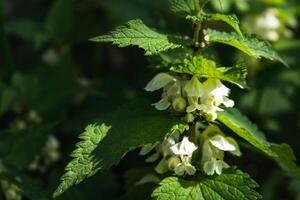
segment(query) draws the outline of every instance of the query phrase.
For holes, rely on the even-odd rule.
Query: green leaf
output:
[[[110,129],[106,125],[98,126],[89,126],[84,133],[79,137],[84,140],[77,145],[78,148],[71,155],[76,158],[70,162],[66,168],[67,172],[62,179],[63,181],[54,194],[55,198],[73,185],[79,183],[84,180],[84,179],[93,175],[98,171],[107,169],[116,164],[130,151],[143,145],[162,141],[167,135],[178,131],[182,132],[188,128],[188,125],[180,121],[154,109],[148,101],[136,101],[121,107],[115,112],[113,112],[111,117],[106,124],[110,124],[112,128]],[[109,135],[107,133],[109,129]]]
[[[288,175],[296,178],[300,180],[300,169],[297,165],[296,162],[296,158],[293,151],[289,145],[284,143],[282,144],[271,144],[271,150],[277,154],[277,157],[274,157],[274,158],[281,167],[283,169],[288,173]]]
[[[243,35],[240,29],[240,23],[236,15],[227,15],[219,13],[211,14],[202,13],[200,16],[190,16],[190,15],[185,18],[191,20],[194,22],[212,21],[221,21],[226,23],[230,26],[242,37],[243,37]]]
[[[192,75],[195,75],[201,78],[201,77],[208,78],[216,78],[221,80],[230,82],[243,87],[247,87],[245,79],[246,73],[246,68],[243,63],[239,62],[237,63],[232,67],[217,67],[215,62],[202,56],[196,56],[194,57],[189,59],[185,59],[183,63],[181,64],[176,65],[170,68],[170,70],[179,73],[184,73]]]
[[[241,137],[247,141],[255,147],[277,162],[282,169],[286,171],[289,175],[294,177],[300,179],[300,168],[295,164],[296,159],[291,148],[286,144],[279,144],[269,143],[266,139],[264,135],[257,127],[257,126],[252,123],[236,109],[227,109],[221,112],[218,112],[218,120],[220,121],[228,127],[234,132]]]
[[[194,1],[192,0],[170,0],[171,8],[171,10],[175,13],[183,16],[190,15],[194,14],[195,12],[195,8]]]
[[[205,29],[207,30],[204,30],[205,37],[207,38],[209,42],[216,42],[226,44],[234,47],[255,58],[266,58],[272,60],[278,61],[285,65],[285,67],[289,65],[283,61],[279,55],[272,49],[271,45],[267,41],[259,39],[254,35],[247,35],[243,37],[234,32],[230,33],[224,32],[220,32],[215,30],[209,29]]]
[[[99,162],[101,170],[106,169],[118,163],[124,155],[130,151],[149,143],[155,144],[154,143],[162,141],[167,136],[172,134],[177,131],[181,133],[188,129],[188,125],[176,118],[171,117],[165,113],[157,110],[150,106],[151,102],[144,101],[135,101],[119,108],[112,116],[108,123],[112,125],[112,128],[109,135],[100,143],[95,151],[95,156]]]
[[[195,181],[185,180],[178,177],[170,177],[166,178],[161,182],[159,187],[154,190],[152,197],[156,200],[166,200],[164,199],[173,200],[253,200],[262,199],[261,195],[254,190],[254,188],[258,187],[257,183],[249,177],[249,175],[238,170],[226,170],[221,175],[208,177]]]
[[[85,131],[78,137],[83,140],[76,145],[77,149],[72,152],[71,156],[73,159],[66,167],[66,173],[61,177],[62,182],[61,183],[56,190],[53,195],[54,198],[60,195],[70,187],[75,184],[77,184],[82,181],[86,178],[93,175],[96,170],[96,165],[97,163],[92,155],[92,153],[95,149],[101,140],[104,138],[111,127],[107,126],[104,124],[100,125],[94,124],[95,125],[90,125],[86,127]]]
[[[117,27],[115,31],[113,31],[108,35],[104,35],[96,37],[91,39],[91,41],[98,42],[111,42],[121,47],[125,47],[131,45],[135,45],[145,50],[145,55],[151,55],[168,50],[177,48],[182,47],[182,41],[177,38],[168,36],[154,31],[145,25],[140,19],[135,19],[137,20],[132,20],[128,22],[125,26],[121,26]]]

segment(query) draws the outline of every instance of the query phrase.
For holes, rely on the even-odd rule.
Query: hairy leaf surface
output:
[[[186,18],[191,20],[194,22],[212,21],[221,21],[227,24],[233,28],[239,35],[243,37],[243,35],[240,29],[240,23],[236,15],[227,15],[219,13],[209,14],[203,13],[199,16],[187,16]]]
[[[83,141],[78,144],[76,149],[71,156],[75,158],[66,166],[66,173],[62,178],[63,181],[54,194],[55,197],[59,195],[73,185],[79,183],[85,179],[93,175],[98,171],[107,169],[116,164],[130,151],[135,149],[143,145],[151,143],[155,143],[163,140],[168,134],[172,134],[176,131],[182,132],[188,128],[187,124],[158,111],[151,107],[149,101],[136,101],[127,105],[120,107],[117,111],[112,113],[112,117],[108,120],[106,124],[110,124],[111,128],[105,125],[89,125],[86,130],[80,137]]]
[[[205,29],[204,32],[206,39],[210,42],[216,42],[226,44],[234,47],[242,51],[250,56],[257,58],[264,58],[280,62],[286,66],[289,66],[282,59],[272,48],[270,44],[266,41],[257,38],[256,36],[252,35],[248,35],[244,37],[243,37],[238,34],[234,32],[229,33],[225,32],[220,32],[215,30],[209,29]]]
[[[161,182],[159,187],[154,190],[152,197],[156,200],[166,200],[164,199],[173,200],[253,200],[262,199],[261,195],[254,190],[254,188],[258,187],[257,183],[249,177],[249,175],[238,170],[226,170],[221,175],[215,176],[207,177],[197,181],[191,181],[182,179],[178,177],[170,177],[166,178]]]
[[[185,16],[187,15],[191,15],[195,13],[195,8],[194,1],[192,0],[170,0],[171,8],[172,11],[177,14]]]
[[[179,73],[184,73],[192,75],[195,75],[201,78],[201,77],[208,78],[216,78],[221,80],[230,82],[242,87],[247,87],[245,79],[246,73],[246,68],[243,63],[239,62],[237,63],[232,67],[217,67],[216,63],[212,60],[206,58],[202,56],[196,56],[190,59],[185,59],[183,63],[181,64],[176,65],[170,68],[170,70]]]
[[[90,125],[86,127],[85,131],[78,137],[83,140],[76,145],[77,149],[72,152],[71,156],[74,159],[70,161],[66,167],[66,173],[61,177],[62,182],[61,183],[56,190],[53,196],[56,197],[58,196],[70,187],[75,184],[77,184],[82,181],[86,178],[93,175],[96,170],[97,163],[92,155],[92,153],[99,143],[106,135],[110,128],[104,124],[100,125]]]
[[[145,55],[151,55],[171,49],[182,47],[183,42],[179,38],[173,37],[156,32],[151,29],[144,24],[140,19],[139,19],[129,21],[126,25],[117,27],[116,30],[112,31],[109,35],[104,35],[96,37],[91,39],[91,41],[98,42],[112,42],[120,47],[124,47],[128,46],[133,45],[137,46],[145,50]]]

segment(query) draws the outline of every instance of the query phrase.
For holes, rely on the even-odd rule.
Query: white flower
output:
[[[203,83],[204,89],[204,94],[200,100],[201,104],[198,108],[203,112],[208,115],[208,118],[212,121],[214,121],[217,117],[217,111],[222,111],[222,109],[218,107],[222,104],[226,107],[233,107],[234,105],[234,101],[233,101],[228,98],[229,92],[230,94],[230,89],[223,85],[220,80],[216,79],[208,79]]]
[[[193,152],[197,149],[197,146],[193,143],[189,141],[188,137],[184,137],[182,141],[174,145],[170,148],[172,152],[176,155],[178,155],[183,156],[181,155],[191,156]]]
[[[228,166],[224,161],[215,159],[216,158],[212,158],[211,160],[204,163],[203,168],[204,172],[208,175],[214,175],[214,173],[219,174],[217,175],[221,175],[223,168],[227,168]]]
[[[199,97],[203,96],[204,92],[203,84],[200,82],[196,76],[193,76],[191,80],[188,81],[185,85],[184,89],[188,97]]]
[[[210,139],[209,140],[212,145],[223,151],[235,151],[236,149],[235,145],[233,144],[224,137],[221,135],[217,135],[215,136]]]
[[[257,24],[258,26],[265,29],[278,29],[280,26],[280,22],[277,16],[277,10],[273,9],[268,9],[259,19],[258,17]]]
[[[187,106],[186,111],[186,112],[190,113],[195,111],[197,110],[201,110],[202,107],[200,106],[199,102],[199,98],[197,97],[188,97],[189,106]]]
[[[173,82],[177,81],[176,80],[174,77],[166,73],[159,73],[149,82],[145,88],[146,91],[155,91],[160,89],[164,87],[170,83]]]
[[[177,174],[179,176],[183,176],[184,174],[193,175],[196,173],[196,168],[192,165],[191,165],[190,161],[191,163],[191,157],[186,156],[182,158],[182,162],[178,164],[177,165],[174,169],[175,174]]]
[[[241,154],[240,152],[237,144],[233,138],[228,138],[218,134],[206,140],[203,145],[202,158],[202,163],[204,172],[208,175],[212,175],[216,173],[220,175],[222,173],[222,169],[225,168],[230,167],[223,161],[224,157],[224,151],[232,153],[235,155],[240,156]]]

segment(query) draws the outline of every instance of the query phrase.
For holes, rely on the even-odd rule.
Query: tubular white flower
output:
[[[198,148],[195,144],[189,141],[188,137],[184,137],[182,141],[174,145],[170,148],[172,152],[176,155],[180,155],[180,156],[184,155],[191,156],[194,151]]]
[[[234,101],[233,101],[227,97],[230,93],[230,89],[223,85],[220,80],[216,79],[208,79],[203,83],[204,89],[204,94],[200,100],[201,104],[198,108],[207,115],[207,119],[211,121],[214,121],[217,117],[217,111],[222,111],[222,109],[218,107],[222,104],[226,107],[233,107],[234,105]]]
[[[203,167],[203,171],[208,175],[212,175],[215,173],[219,175],[222,173],[222,169],[225,168],[229,167],[229,165],[223,161],[224,157],[224,151],[226,151],[238,156],[241,155],[238,146],[236,142],[233,138],[227,138],[219,134],[207,139],[206,139],[203,145],[202,157],[202,161],[201,162]]]
[[[146,85],[145,90],[148,91],[155,91],[160,89],[164,87],[170,83],[174,81],[175,83],[176,79],[174,77],[166,73],[159,73]]]
[[[223,151],[235,151],[236,149],[235,145],[233,144],[224,137],[221,135],[217,135],[215,136],[210,139],[209,140],[212,145],[219,149]]]
[[[215,159],[214,157],[212,160],[204,163],[203,168],[204,172],[208,175],[214,175],[215,172],[216,174],[221,175],[223,168],[226,168],[228,166],[224,161]]]
[[[182,162],[178,164],[177,165],[174,169],[175,174],[177,174],[179,176],[183,176],[184,174],[193,175],[196,173],[196,169],[191,163],[191,157],[187,156],[183,157],[182,158]]]
[[[202,83],[200,82],[196,76],[193,76],[191,80],[188,81],[185,85],[184,89],[188,97],[199,97],[203,96],[204,92],[204,88]]]

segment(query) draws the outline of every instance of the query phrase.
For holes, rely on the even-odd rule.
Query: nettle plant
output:
[[[139,19],[129,21],[126,25],[119,27],[109,34],[90,39],[96,42],[111,42],[121,47],[135,45],[145,50],[145,55],[159,62],[159,73],[146,85],[145,90],[151,92],[162,90],[161,99],[152,104],[146,100],[137,100],[119,108],[105,123],[89,125],[80,137],[81,141],[76,145],[77,149],[70,155],[74,158],[66,167],[66,172],[62,177],[62,181],[54,194],[55,198],[72,186],[95,174],[117,164],[130,151],[141,147],[139,155],[144,156],[147,163],[155,163],[153,171],[157,174],[143,174],[142,178],[136,182],[136,186],[152,182],[157,183],[150,197],[154,199],[180,199],[215,200],[219,199],[234,200],[242,200],[262,199],[261,195],[254,190],[258,185],[249,175],[228,164],[224,158],[225,153],[238,157],[242,155],[237,141],[224,133],[222,127],[227,127],[242,139],[248,142],[253,149],[260,152],[278,163],[291,177],[300,178],[300,171],[295,162],[295,157],[290,147],[286,144],[277,144],[268,142],[263,133],[234,107],[234,101],[229,98],[230,90],[224,83],[237,86],[241,89],[247,88],[246,79],[247,69],[240,59],[233,66],[227,67],[221,66],[206,51],[214,42],[232,46],[253,57],[259,59],[263,58],[280,62],[287,65],[271,47],[269,43],[260,39],[256,36],[244,34],[239,27],[239,19],[234,15],[226,15],[219,13],[207,13],[203,10],[207,2],[202,3],[197,0],[170,0],[172,11],[184,17],[188,22],[193,24],[193,37],[166,35],[149,28]],[[212,21],[224,23],[232,27],[232,33],[209,28]]]

